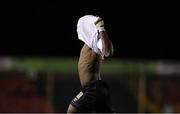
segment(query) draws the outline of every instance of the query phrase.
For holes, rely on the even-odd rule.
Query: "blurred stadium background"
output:
[[[38,57],[0,57],[0,112],[55,112],[62,113],[66,112],[68,106],[73,97],[78,93],[81,89],[77,72],[77,66],[78,58],[71,57],[67,58]],[[102,70],[102,74],[103,78],[107,81],[111,88],[110,91],[111,91],[113,107],[116,112],[149,112],[153,113],[174,112],[180,112],[180,82],[180,64],[176,62],[170,61],[164,61],[132,60],[134,59],[128,60],[110,59],[110,58],[103,62]]]
[[[86,14],[92,14],[101,16],[104,20],[107,32],[114,45],[115,52],[113,58],[107,58],[103,63],[102,73],[103,77],[110,85],[113,105],[116,112],[154,112],[158,113],[167,112],[180,112],[180,68],[179,43],[176,39],[179,35],[178,27],[179,19],[177,14],[179,14],[178,10],[179,6],[171,5],[170,1],[166,2],[143,1],[143,2],[134,1],[134,2],[99,0],[86,2],[77,0],[71,1],[49,0],[27,0],[23,1],[4,1],[8,4],[2,4],[3,8],[1,16],[2,21],[1,26],[2,30],[1,33],[0,58],[0,113],[11,112],[62,112],[66,112],[68,106],[73,97],[79,92],[81,88],[77,72],[77,64],[80,50],[83,43],[78,40],[76,30],[77,19]]]

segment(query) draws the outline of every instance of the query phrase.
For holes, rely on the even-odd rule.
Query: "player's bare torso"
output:
[[[100,78],[100,69],[101,61],[102,61],[99,55],[92,51],[91,47],[90,49],[85,43],[81,50],[78,66],[78,69],[80,81],[82,86],[86,84],[88,82],[92,80],[98,80],[96,79]]]

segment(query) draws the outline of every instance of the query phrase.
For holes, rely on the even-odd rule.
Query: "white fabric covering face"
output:
[[[79,39],[81,40],[90,47],[95,53],[100,54],[101,54],[102,47],[102,43],[100,40],[98,44],[99,37],[98,39],[98,31],[94,23],[98,18],[98,17],[91,15],[86,15],[82,17],[78,20],[77,28],[78,38]]]

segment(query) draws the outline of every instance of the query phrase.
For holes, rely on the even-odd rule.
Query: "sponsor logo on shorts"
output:
[[[81,96],[82,98],[83,92],[80,92],[76,97],[78,99],[80,99]]]

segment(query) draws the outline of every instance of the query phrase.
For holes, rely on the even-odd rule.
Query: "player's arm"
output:
[[[99,19],[95,22],[95,24],[99,33],[100,38],[102,42],[102,54],[106,56],[104,57],[112,56],[113,54],[114,48],[113,50],[113,45],[108,36],[107,33],[104,28],[104,23],[102,19],[101,18],[97,18]]]

